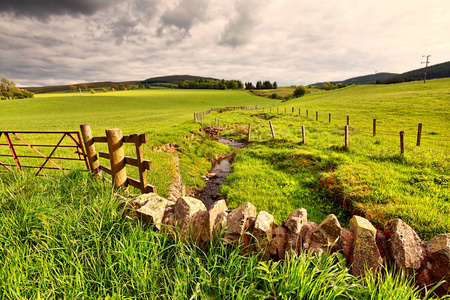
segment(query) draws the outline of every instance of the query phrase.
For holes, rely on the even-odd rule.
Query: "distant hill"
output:
[[[25,87],[23,88],[27,90],[37,94],[42,93],[61,92],[70,90],[69,86],[76,86],[87,85],[89,89],[98,88],[102,88],[111,87],[112,84],[125,84],[132,85],[139,84],[140,81],[136,81],[114,82],[108,81],[106,82],[99,82],[85,83],[81,83],[66,85],[55,86],[35,87]]]
[[[209,80],[220,80],[213,78],[209,77],[205,77],[188,75],[172,75],[168,76],[164,76],[148,78],[141,82],[143,84],[148,84],[167,83],[177,85],[182,82],[186,80],[191,80],[189,81],[202,79],[204,80],[206,79]]]
[[[386,79],[380,83],[395,83],[413,81],[419,81],[424,79],[424,67],[422,68],[406,72],[393,77]],[[427,72],[427,79],[434,79],[445,78],[450,77],[450,61],[444,63],[433,65],[428,67]]]
[[[385,72],[376,74],[377,78],[377,83],[384,83],[384,84],[424,80],[424,68],[425,67],[418,69],[399,74],[397,73],[389,73]],[[427,74],[427,79],[432,79],[445,78],[450,77],[450,61],[444,63],[433,65],[428,67]],[[359,85],[370,84],[374,84],[375,80],[375,74],[369,74],[371,75],[366,75],[352,78],[341,81],[331,81],[335,84],[342,83],[350,83]],[[319,82],[314,84],[310,84],[313,86],[320,86],[325,82]]]

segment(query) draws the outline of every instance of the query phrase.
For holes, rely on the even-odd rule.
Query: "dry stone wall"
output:
[[[289,251],[297,253],[310,252],[315,254],[339,252],[344,256],[352,274],[358,277],[364,276],[366,268],[375,274],[385,263],[389,263],[411,275],[415,274],[417,284],[424,286],[444,280],[444,292],[449,292],[450,272],[450,234],[442,234],[427,242],[422,241],[414,230],[400,219],[391,220],[386,224],[384,233],[379,233],[367,219],[354,215],[350,222],[350,229],[342,228],[337,218],[332,213],[319,224],[307,221],[307,212],[303,207],[293,211],[281,225],[276,225],[273,215],[265,211],[258,212],[255,206],[247,202],[233,210],[229,210],[224,200],[217,201],[208,211],[201,200],[190,197],[180,197],[175,201],[165,199],[153,193],[142,195],[127,202],[123,215],[140,218],[143,222],[154,224],[157,229],[173,236],[177,235],[187,242],[206,243],[214,236],[223,238],[224,243],[241,243],[246,251],[258,251],[274,259],[284,259]]]

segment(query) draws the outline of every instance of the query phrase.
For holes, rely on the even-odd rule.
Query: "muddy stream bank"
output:
[[[234,159],[234,155],[229,155],[215,163],[211,171],[207,175],[207,182],[205,188],[195,196],[199,199],[204,203],[208,210],[216,201],[220,199],[218,194],[220,186],[225,182],[226,178],[231,172],[231,165]],[[231,139],[221,138],[217,142],[233,147],[235,149],[243,148],[246,147],[246,143],[239,142]]]

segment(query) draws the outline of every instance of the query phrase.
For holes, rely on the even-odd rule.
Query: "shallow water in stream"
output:
[[[231,172],[231,166],[233,158],[231,155],[217,162],[209,174],[216,174],[208,180],[204,189],[197,196],[198,199],[202,200],[208,210],[219,198],[218,194],[220,186],[225,182],[226,178]],[[247,144],[230,139],[220,138],[218,142],[232,147],[236,149],[246,147]]]

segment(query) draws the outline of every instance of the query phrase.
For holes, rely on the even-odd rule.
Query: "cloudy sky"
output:
[[[306,84],[322,81],[340,80],[378,72],[403,72],[422,67],[423,55],[430,55],[431,64],[450,61],[450,15],[450,1],[444,0],[194,0],[0,0],[0,77],[6,77],[21,86],[53,85],[100,81],[142,80],[154,76],[186,74],[255,82],[259,80],[277,81],[279,85]]]

